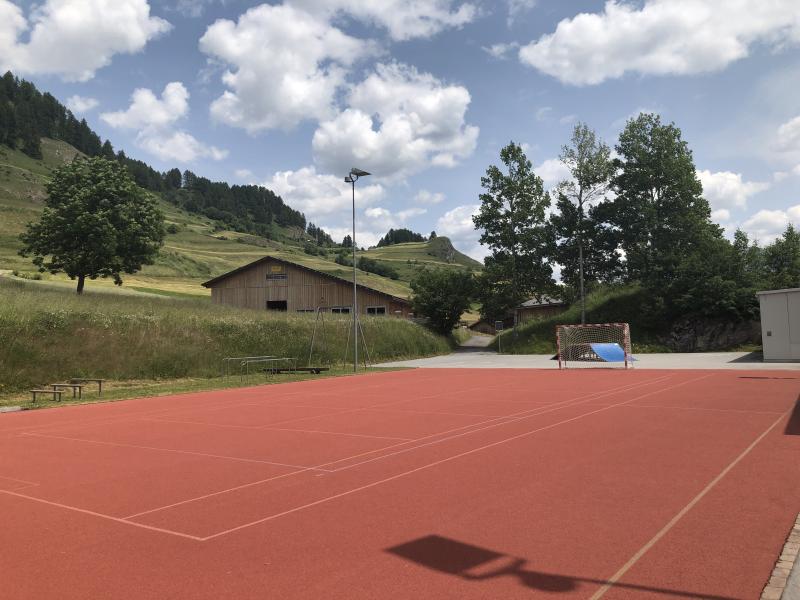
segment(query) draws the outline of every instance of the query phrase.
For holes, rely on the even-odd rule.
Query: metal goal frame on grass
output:
[[[604,323],[602,324],[567,325],[557,325],[556,332],[559,369],[578,367],[620,367],[629,368],[633,367],[629,323]],[[618,362],[609,362],[600,357],[592,347],[592,343],[617,344],[623,350],[623,358]]]

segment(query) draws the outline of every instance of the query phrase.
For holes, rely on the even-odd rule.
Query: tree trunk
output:
[[[582,235],[579,239],[579,269],[580,287],[581,309],[581,324],[586,324],[586,304],[584,284],[584,267],[583,250]]]
[[[77,294],[82,294],[84,289],[85,279],[85,275],[79,275],[78,278],[77,290]]]
[[[581,324],[586,324],[586,305],[585,296],[584,273],[583,240],[583,193],[582,189],[579,193],[578,218],[578,235],[579,257],[579,271],[581,310]]]

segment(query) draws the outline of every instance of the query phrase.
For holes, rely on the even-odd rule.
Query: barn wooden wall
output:
[[[266,309],[267,301],[287,300],[287,309],[289,313],[301,310],[314,310],[319,307],[350,307],[352,303],[352,285],[345,282],[340,282],[307,270],[275,261],[265,261],[241,272],[225,278],[212,286],[212,303],[254,309]],[[359,288],[358,293],[359,314],[367,314],[367,306],[385,306],[387,314],[395,315],[399,310],[401,316],[408,316],[409,306],[395,301],[391,297],[377,292]],[[276,275],[280,273],[286,273],[286,279],[268,279],[268,275]]]

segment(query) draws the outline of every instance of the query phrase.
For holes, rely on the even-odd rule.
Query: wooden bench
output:
[[[89,378],[71,378],[69,381],[70,384],[74,384],[95,383],[98,385],[98,394],[102,396],[102,390],[103,384],[106,380],[105,379]]]
[[[324,371],[328,371],[331,369],[328,367],[298,367],[294,369],[287,369],[283,368],[274,370],[273,372],[278,373],[285,373],[304,372],[308,373],[319,374]]]
[[[82,390],[84,386],[83,384],[71,383],[59,383],[55,384],[51,384],[51,386],[54,390],[63,388],[66,389],[71,389],[73,394],[73,398],[82,398]]]
[[[55,389],[34,389],[29,391],[31,392],[33,397],[32,401],[35,403],[38,394],[48,394],[52,395],[54,401],[61,401],[62,394],[64,393],[63,390]]]

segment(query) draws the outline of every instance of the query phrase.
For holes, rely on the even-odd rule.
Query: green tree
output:
[[[553,253],[554,260],[561,265],[561,280],[580,299],[581,273],[584,279],[584,290],[591,289],[600,283],[612,283],[620,279],[623,269],[621,259],[617,249],[617,241],[615,233],[605,223],[606,202],[591,207],[581,216],[577,205],[564,195],[558,194],[555,211],[551,214],[550,223],[556,243]],[[579,243],[582,239],[583,245],[582,252]],[[581,270],[581,257],[584,266]]]
[[[352,239],[350,235],[345,235],[341,244],[342,248],[352,248],[353,244]]]
[[[143,264],[153,264],[164,237],[164,220],[152,196],[134,184],[124,167],[117,162],[97,157],[73,162],[58,168],[47,186],[48,197],[39,223],[28,223],[27,231],[20,236],[24,244],[21,255],[32,256],[33,263],[43,271],[64,272],[72,279],[77,279],[77,293],[82,293],[86,278],[112,277],[117,285],[122,284],[121,273],[131,274],[141,269]]]
[[[721,237],[721,230],[710,221],[710,206],[702,194],[702,186],[697,176],[692,154],[678,127],[673,124],[663,125],[658,115],[641,114],[634,119],[629,120],[621,134],[616,149],[620,157],[615,163],[619,171],[612,182],[616,196],[609,207],[608,218],[615,230],[626,257],[626,274],[629,281],[640,281],[653,290],[660,290],[672,278],[678,265],[686,257],[699,250],[702,242],[709,236]]]
[[[764,260],[767,280],[765,284],[772,289],[800,288],[800,233],[790,224],[782,235],[771,244],[764,249]]]
[[[738,321],[756,318],[758,311],[756,295],[757,287],[757,274],[751,271],[748,262],[753,256],[743,245],[744,240],[740,237],[734,244],[708,230],[697,242],[697,250],[682,257],[671,278],[663,282],[663,288],[657,292],[650,290],[650,295],[659,313],[669,321],[683,317],[700,315],[707,318]]]
[[[581,323],[586,323],[585,292],[585,254],[591,237],[598,238],[600,232],[596,231],[595,223],[587,221],[587,209],[592,203],[603,199],[614,173],[614,167],[610,157],[610,148],[596,137],[596,133],[584,123],[579,123],[574,127],[570,144],[563,146],[559,158],[570,173],[570,179],[560,182],[557,189],[560,218],[555,221],[559,255],[568,263],[574,263],[570,255],[577,248],[578,287],[581,304]],[[559,261],[565,267],[573,269],[573,265]],[[567,202],[574,206],[574,212]],[[599,267],[599,263],[592,266]]]
[[[545,210],[550,204],[550,198],[543,188],[542,179],[535,174],[521,147],[512,141],[499,153],[507,172],[494,165],[489,167],[481,182],[485,192],[480,195],[481,206],[472,221],[481,232],[480,242],[489,248],[490,254],[485,260],[485,269],[480,281],[479,294],[483,302],[482,314],[486,319],[502,318],[527,298],[547,293],[553,287],[552,268],[546,259],[553,244],[551,230],[546,224]]]
[[[427,318],[432,329],[437,332],[445,335],[451,332],[459,322],[462,314],[469,307],[474,284],[473,278],[470,272],[463,270],[429,269],[422,269],[411,282],[413,310],[415,314]]]

